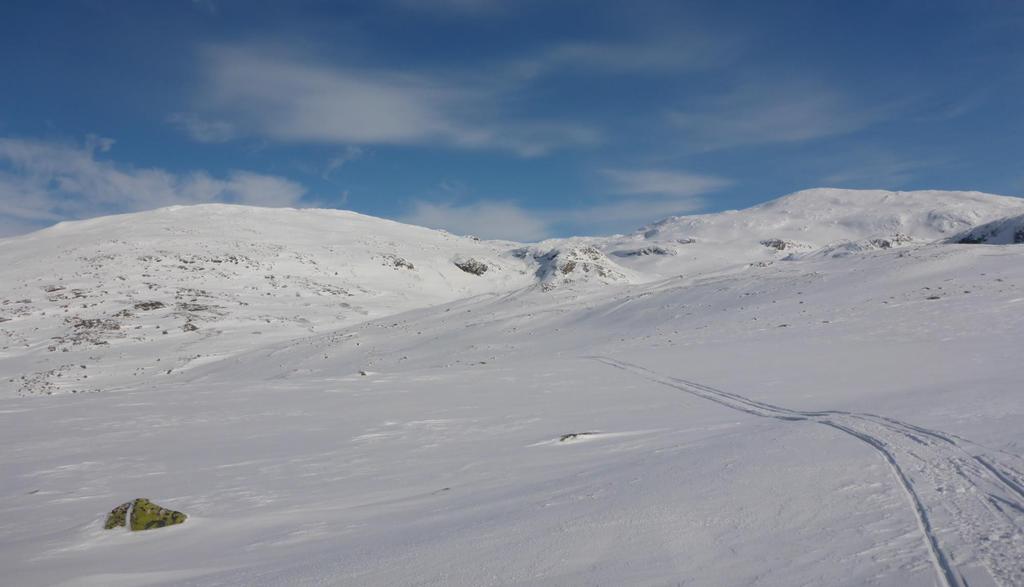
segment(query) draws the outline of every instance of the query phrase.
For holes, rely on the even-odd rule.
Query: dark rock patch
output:
[[[564,434],[559,437],[559,442],[565,442],[578,439],[582,437],[595,435],[598,432],[582,432],[578,433],[572,433]]]
[[[794,248],[795,244],[791,241],[787,241],[779,239],[768,239],[760,241],[760,244],[766,247],[775,249],[779,251],[783,251],[789,249]]]
[[[137,310],[148,311],[153,310],[160,309],[165,307],[165,303],[158,301],[145,301],[134,304],[133,308]]]
[[[637,249],[615,251],[613,254],[620,257],[643,256],[655,255],[664,256],[671,256],[676,254],[676,251],[659,246],[653,245]]]
[[[453,263],[463,271],[474,275],[481,276],[488,270],[488,266],[482,262],[472,258],[456,261]]]

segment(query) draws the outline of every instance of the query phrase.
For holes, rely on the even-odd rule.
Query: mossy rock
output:
[[[125,527],[130,520],[130,529],[135,532],[184,523],[187,517],[184,513],[164,508],[144,498],[138,498],[132,502],[128,502],[119,506],[109,513],[104,528],[111,529],[119,527]]]
[[[119,527],[125,527],[129,511],[131,508],[133,502],[127,502],[117,507],[109,513],[104,528],[107,529],[111,529]]]

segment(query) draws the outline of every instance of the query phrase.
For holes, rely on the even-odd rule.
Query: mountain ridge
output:
[[[921,246],[970,228],[1024,212],[1024,200],[970,192],[897,192],[822,189],[799,192],[741,211],[668,218],[626,235],[551,239],[531,244],[479,239],[342,210],[251,207],[227,204],[167,207],[152,211],[66,222],[26,235],[0,240],[0,335],[0,387],[5,395],[109,389],[131,384],[132,378],[171,375],[203,361],[230,356],[240,347],[331,331],[365,321],[481,295],[501,295],[531,289],[572,297],[610,286],[654,283],[679,276],[694,277],[763,270],[777,263],[816,257],[841,258],[893,248]]]

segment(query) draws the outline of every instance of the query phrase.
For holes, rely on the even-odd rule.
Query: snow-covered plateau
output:
[[[199,205],[70,222],[0,242],[0,585],[248,585],[895,585],[1024,586],[1024,199],[969,192],[900,192],[815,189],[796,193],[746,210],[668,218],[627,235],[558,239],[530,244],[482,240],[341,211]],[[185,523],[147,532],[102,529],[108,511],[139,496],[189,515]]]

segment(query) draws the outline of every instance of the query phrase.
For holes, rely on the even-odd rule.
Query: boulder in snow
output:
[[[122,504],[110,512],[104,525],[105,529],[111,529],[128,526],[133,531],[139,531],[165,527],[183,523],[187,517],[184,513],[164,508],[145,498],[138,498],[133,501]]]

